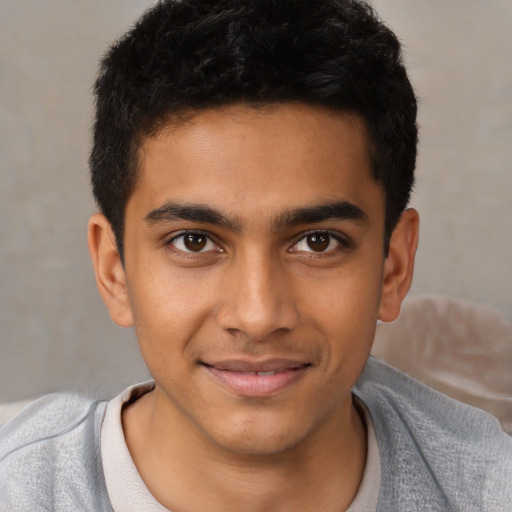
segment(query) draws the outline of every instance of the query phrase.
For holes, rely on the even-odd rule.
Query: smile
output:
[[[227,361],[211,364],[203,363],[203,366],[215,380],[225,388],[239,396],[254,397],[262,397],[276,394],[295,383],[304,376],[311,365],[307,363],[302,363],[280,359],[276,359],[258,363],[238,360]]]

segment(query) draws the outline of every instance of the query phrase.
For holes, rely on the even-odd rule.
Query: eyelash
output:
[[[194,235],[208,239],[206,243],[211,242],[218,248],[218,252],[224,252],[215,241],[211,234],[207,232],[198,230],[186,230],[172,236],[169,240],[165,242],[165,246],[174,250],[181,254],[185,254],[189,257],[204,253],[211,252],[209,251],[188,251],[177,248],[175,244],[177,240],[181,239],[185,240],[188,235]]]
[[[338,247],[325,251],[321,251],[317,252],[312,250],[310,251],[304,251],[306,254],[315,255],[315,257],[324,257],[331,256],[345,250],[350,250],[353,246],[352,240],[338,232],[334,232],[327,230],[310,230],[310,231],[300,234],[292,246],[292,252],[300,252],[293,250],[299,243],[306,240],[310,235],[321,235],[330,237],[330,239],[334,239],[339,245]]]
[[[351,249],[353,245],[352,241],[345,236],[337,232],[333,232],[328,230],[310,230],[297,236],[290,250],[292,252],[301,252],[319,257],[331,256],[335,253],[345,250]],[[207,242],[213,243],[217,248],[219,252],[224,252],[211,234],[207,232],[198,230],[187,230],[172,236],[165,244],[166,247],[169,247],[181,254],[184,254],[190,257],[211,251],[188,251],[180,249],[175,246],[176,241],[180,239],[184,240],[187,235],[194,235],[207,238]],[[324,251],[299,251],[294,249],[298,244],[307,239],[311,235],[327,236],[339,243],[338,247]]]

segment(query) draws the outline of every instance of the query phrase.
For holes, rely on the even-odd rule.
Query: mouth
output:
[[[229,360],[210,363],[201,362],[202,365],[217,382],[230,391],[240,396],[253,397],[261,397],[274,395],[295,383],[305,375],[311,364],[287,359],[270,359],[263,361],[255,362],[244,360]]]

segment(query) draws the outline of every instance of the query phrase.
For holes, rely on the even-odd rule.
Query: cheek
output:
[[[315,311],[319,321],[333,330],[352,331],[365,330],[368,325],[372,325],[376,323],[380,299],[381,281],[381,274],[380,269],[376,264],[347,269],[341,269],[335,274],[329,274],[323,279],[307,285],[308,292],[305,296],[306,302],[303,307],[311,311]]]
[[[173,358],[172,354],[183,354],[187,349],[188,343],[207,321],[215,301],[210,290],[205,284],[204,279],[193,276],[191,272],[172,270],[168,268],[159,269],[154,267],[152,271],[134,277],[130,291],[130,297],[136,332],[142,354],[148,365],[150,360],[169,364]]]
[[[317,292],[308,296],[308,309],[317,330],[321,331],[327,342],[327,348],[329,352],[326,363],[330,369],[325,375],[334,375],[334,378],[349,381],[357,378],[369,355],[374,338],[379,307],[380,297],[381,277],[378,265],[373,264],[352,269],[348,272],[340,272],[337,276],[333,276],[316,288]]]

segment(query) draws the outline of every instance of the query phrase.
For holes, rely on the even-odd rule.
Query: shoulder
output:
[[[380,501],[386,510],[392,504],[400,510],[426,509],[433,510],[462,510],[505,511],[512,510],[512,438],[503,432],[498,421],[485,412],[452,399],[414,380],[390,366],[371,358],[353,392],[366,404],[374,423],[381,456],[382,480]]]
[[[99,444],[101,425],[106,403],[92,400],[72,394],[56,394],[43,397],[30,405],[0,428],[0,510],[28,510],[37,504],[37,510],[84,510],[88,509],[109,510],[107,506],[101,504],[102,497],[93,498],[94,494],[101,495],[104,485]]]
[[[101,408],[100,403],[77,395],[69,394],[53,394],[42,397],[31,404],[0,428],[0,461],[4,463],[11,459],[21,456],[22,452],[35,450],[39,453],[54,452],[51,448],[55,448],[76,438],[93,433],[94,429],[94,423],[93,419],[96,409]],[[55,451],[55,456],[61,455]]]

